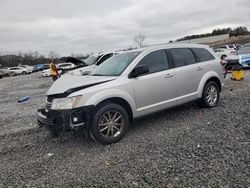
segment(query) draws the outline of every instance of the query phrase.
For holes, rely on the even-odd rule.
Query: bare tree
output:
[[[138,34],[138,35],[134,37],[134,41],[140,48],[143,47],[143,42],[145,41],[146,37],[146,36],[142,34]]]
[[[59,58],[59,56],[55,51],[51,50],[48,55],[48,58],[52,61],[53,61]]]

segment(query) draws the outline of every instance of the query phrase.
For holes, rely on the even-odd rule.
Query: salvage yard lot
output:
[[[41,78],[39,73],[0,80],[0,187],[11,186],[26,186],[35,187],[44,185],[49,187],[56,186],[61,187],[78,186],[91,187],[96,186],[108,187],[112,186],[153,187],[199,187],[203,186],[220,187],[249,187],[250,162],[250,71],[245,72],[246,80],[239,82],[226,78],[225,84],[218,107],[211,109],[201,109],[195,104],[188,104],[139,119],[134,121],[128,134],[118,144],[104,146],[87,141],[78,134],[65,134],[61,139],[52,139],[49,133],[42,127],[37,126],[35,114],[37,109],[45,104],[45,94],[52,82],[51,78]],[[31,96],[26,103],[18,104],[17,99],[22,96]]]

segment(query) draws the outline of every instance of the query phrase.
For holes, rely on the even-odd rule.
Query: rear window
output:
[[[218,48],[228,49],[227,48],[226,46],[220,46]]]
[[[195,58],[192,52],[189,48],[174,48],[169,50],[172,55],[175,65],[175,67],[181,67],[186,65],[190,65],[196,63],[196,62]]]
[[[215,58],[209,51],[203,48],[192,48],[192,50],[194,53],[196,57],[197,62],[203,62],[208,61],[216,59]]]

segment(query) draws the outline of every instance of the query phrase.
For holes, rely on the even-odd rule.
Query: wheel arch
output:
[[[199,86],[198,91],[199,98],[203,97],[202,96],[203,90],[205,86],[209,81],[213,81],[217,83],[219,88],[220,93],[222,89],[222,84],[220,79],[217,73],[213,72],[210,73],[206,74],[202,79]]]
[[[205,86],[208,82],[213,81],[218,84],[220,93],[222,89],[222,88],[220,80],[216,77],[212,77],[208,79],[205,84]]]
[[[106,103],[112,103],[117,104],[121,106],[127,111],[129,118],[129,119],[132,123],[133,119],[133,113],[132,109],[130,105],[125,99],[118,97],[110,97],[112,98],[108,98],[103,100],[96,105],[95,108],[98,109],[98,108]]]
[[[120,105],[124,107],[128,112],[130,120],[137,116],[136,105],[136,104],[133,98],[129,92],[125,92],[124,90],[116,89],[110,89],[104,91],[95,93],[94,95],[90,94],[87,95],[85,99],[84,97],[81,105],[84,106],[92,105],[96,107],[96,106],[100,106],[99,105],[109,101]]]
[[[221,58],[222,61],[223,57],[225,57],[226,59],[227,55],[226,54],[222,54],[220,58]]]

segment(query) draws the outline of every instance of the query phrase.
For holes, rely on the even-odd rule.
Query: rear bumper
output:
[[[83,107],[74,109],[66,110],[53,110],[42,108],[44,109],[38,109],[37,112],[37,121],[42,124],[47,126],[50,128],[58,130],[56,131],[69,130],[74,129],[74,128],[82,126],[86,126],[89,124],[92,111],[94,107],[92,106],[86,106],[88,107]]]

